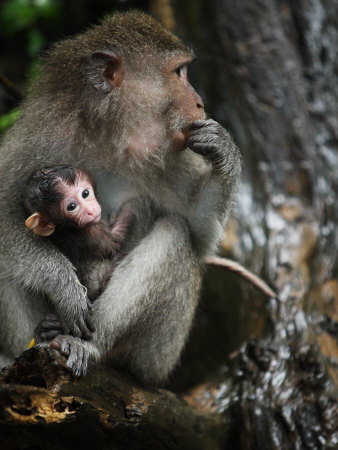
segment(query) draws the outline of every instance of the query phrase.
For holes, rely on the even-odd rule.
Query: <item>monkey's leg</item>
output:
[[[96,345],[103,359],[118,344],[127,351],[122,357],[123,363],[139,376],[148,381],[157,382],[164,380],[179,358],[190,329],[199,294],[201,278],[200,267],[191,245],[190,234],[186,221],[178,216],[169,216],[157,221],[151,231],[114,271],[105,291],[94,303],[94,318],[96,329],[91,343]]]

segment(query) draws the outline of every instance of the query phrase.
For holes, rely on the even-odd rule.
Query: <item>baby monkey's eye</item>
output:
[[[85,189],[82,193],[82,197],[85,198],[87,198],[89,195],[90,194],[88,189]]]
[[[77,206],[76,203],[73,202],[67,205],[67,211],[69,211],[70,212],[75,210]]]

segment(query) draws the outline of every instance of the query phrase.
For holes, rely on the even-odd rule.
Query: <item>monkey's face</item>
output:
[[[115,149],[110,154],[114,164],[124,169],[132,167],[143,170],[145,163],[148,168],[152,165],[166,167],[165,159],[168,154],[185,149],[191,122],[205,118],[203,102],[200,97],[189,83],[187,74],[189,65],[193,58],[189,51],[184,52],[158,53],[148,55],[116,55],[111,52],[95,52],[92,56],[92,73],[90,80],[95,80],[95,87],[100,93],[98,100],[104,107],[104,119],[99,127],[106,139],[110,134],[110,145]],[[102,145],[102,152],[109,151],[106,141]],[[94,135],[98,138],[98,127]]]
[[[120,128],[123,132],[118,151],[123,167],[131,167],[144,173],[145,165],[148,171],[151,167],[159,167],[161,170],[166,167],[166,157],[186,148],[187,139],[191,122],[205,118],[203,102],[200,97],[189,83],[187,74],[188,66],[192,59],[190,54],[178,56],[161,56],[161,64],[151,59],[140,62],[141,67],[125,67],[124,78],[120,88],[120,99],[122,104],[119,109],[119,119],[122,123]]]
[[[181,150],[185,149],[189,132],[190,126],[194,121],[203,119],[205,118],[204,105],[202,99],[196,92],[189,82],[188,77],[188,67],[192,60],[191,57],[184,56],[180,57],[173,57],[168,60],[164,68],[164,72],[166,83],[166,91],[169,95],[168,116],[168,123],[170,126],[169,133],[171,133],[172,144],[174,149]]]
[[[93,225],[99,222],[101,218],[101,207],[96,199],[93,187],[89,179],[84,176],[82,176],[77,179],[75,184],[70,186],[62,182],[61,190],[62,188],[63,196],[60,206],[61,214],[67,222],[71,221],[81,228]]]

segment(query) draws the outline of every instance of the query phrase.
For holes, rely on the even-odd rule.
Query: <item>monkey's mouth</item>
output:
[[[88,223],[88,226],[92,226],[98,224],[96,223],[100,222],[101,218],[101,211],[98,215],[93,218],[93,220]]]

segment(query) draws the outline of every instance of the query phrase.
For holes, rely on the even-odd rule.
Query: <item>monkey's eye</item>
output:
[[[88,197],[90,193],[88,189],[85,189],[82,193],[82,197],[85,198],[87,198]]]
[[[67,205],[67,211],[69,211],[70,212],[75,210],[77,206],[76,203],[73,202]]]
[[[188,65],[184,64],[180,66],[175,69],[176,74],[181,78],[185,76],[187,72],[187,66]]]

